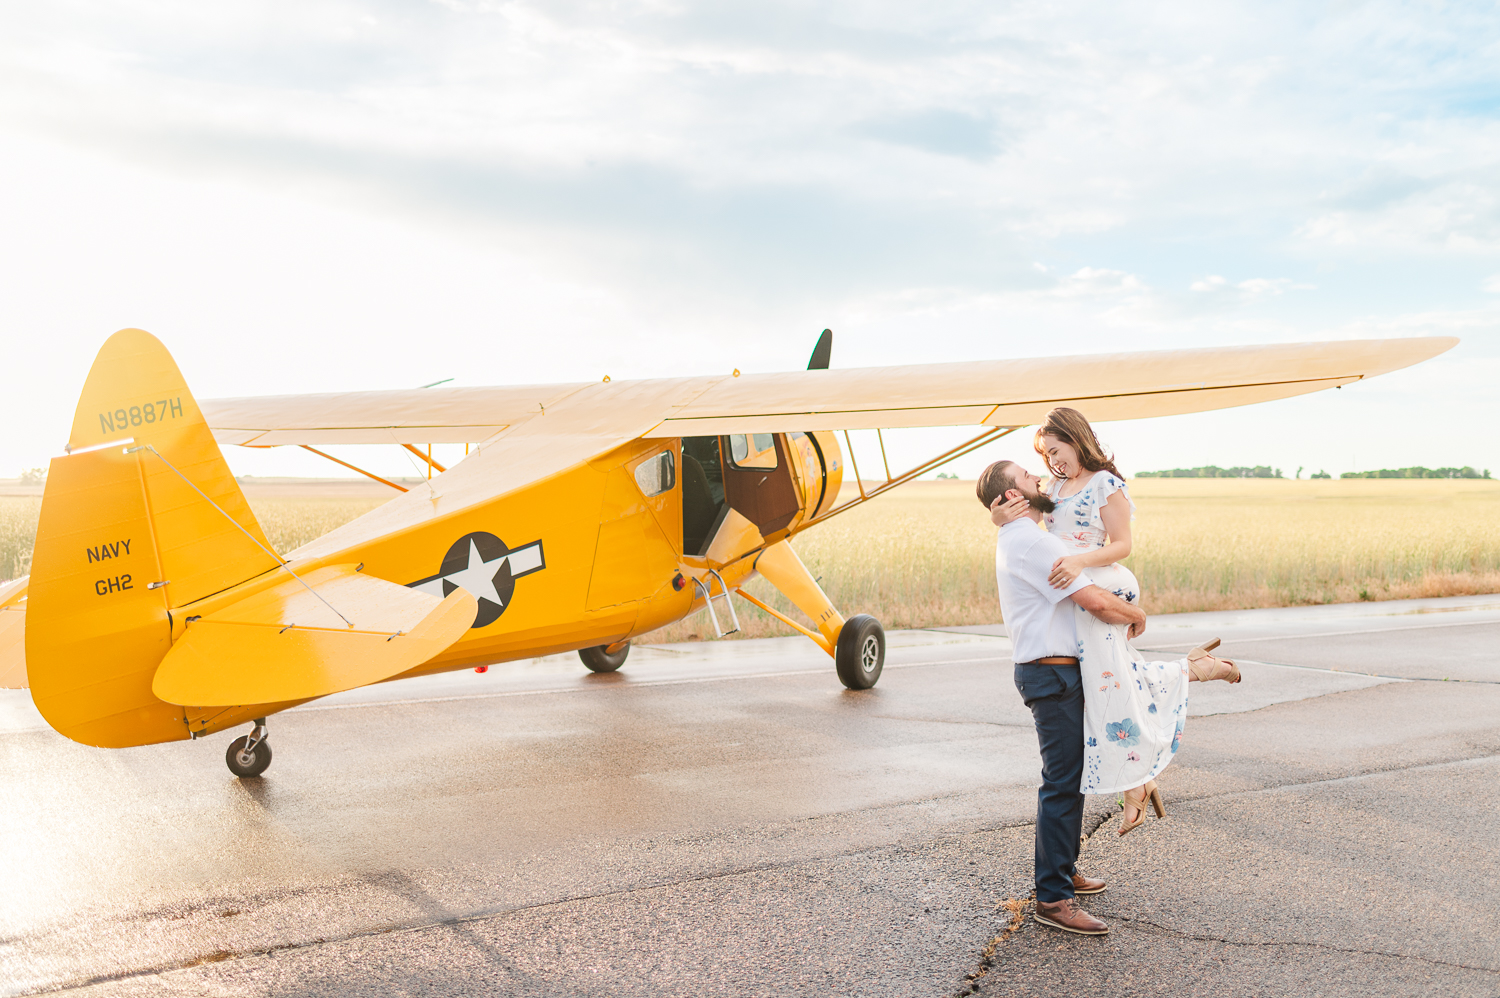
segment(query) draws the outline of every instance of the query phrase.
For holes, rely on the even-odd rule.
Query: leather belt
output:
[[[1041,658],[1024,664],[1057,665],[1079,665],[1079,659],[1075,657],[1058,656]]]

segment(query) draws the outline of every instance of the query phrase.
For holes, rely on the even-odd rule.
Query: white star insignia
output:
[[[443,584],[445,580],[467,591],[477,599],[485,599],[501,607],[505,605],[494,584],[494,579],[508,557],[512,576],[516,577],[540,569],[543,565],[540,542],[529,544],[488,561],[482,558],[474,541],[470,539],[466,566],[456,571],[435,577],[413,588],[442,598],[446,595]]]
[[[477,599],[484,598],[500,606],[504,604],[495,587],[493,581],[505,556],[490,562],[484,562],[479,553],[475,543],[471,538],[469,548],[468,561],[465,568],[444,578],[466,590]]]
[[[501,606],[505,605],[494,585],[494,578],[508,554],[487,562],[482,559],[473,540],[471,538],[466,567],[445,575],[440,575],[416,587],[420,591],[427,592],[440,598],[445,596],[444,581],[448,581],[466,590],[477,599],[482,598]]]

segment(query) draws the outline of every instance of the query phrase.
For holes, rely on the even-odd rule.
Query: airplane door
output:
[[[802,507],[792,475],[791,463],[781,434],[738,434],[721,438],[722,452],[727,459],[723,473],[725,498],[729,506],[754,523],[763,536],[788,526]]]

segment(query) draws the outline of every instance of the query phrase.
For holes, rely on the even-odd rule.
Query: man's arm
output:
[[[1104,623],[1119,625],[1128,625],[1127,637],[1134,638],[1145,632],[1146,616],[1140,608],[1117,596],[1102,589],[1096,585],[1090,585],[1069,596],[1075,603]]]

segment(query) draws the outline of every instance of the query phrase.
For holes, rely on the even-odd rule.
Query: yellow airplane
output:
[[[878,620],[863,614],[844,619],[788,544],[794,535],[1070,404],[1097,422],[1187,413],[1295,396],[1406,367],[1452,348],[1456,338],[1355,341],[828,371],[831,334],[823,332],[808,370],[788,373],[485,388],[456,388],[196,401],[164,345],[143,330],[125,329],[107,339],[88,374],[64,455],[50,461],[29,577],[0,588],[0,687],[30,688],[37,708],[55,730],[85,745],[123,747],[194,738],[253,721],[225,756],[235,775],[258,776],[271,762],[264,718],[309,700],[373,683],[575,650],[595,672],[620,668],[632,638],[705,609],[721,634],[738,627],[732,593],[758,606],[824,648],[845,687],[867,690],[880,678],[886,643]],[[259,447],[398,444],[428,461],[429,479],[379,508],[284,556],[273,550],[221,454],[220,444]],[[859,495],[839,503],[850,429],[978,425],[978,436],[901,474],[891,475],[880,440],[884,479],[867,487],[852,467]],[[757,573],[786,596],[812,626],[779,613],[740,588]],[[430,458],[434,443],[465,443],[472,451],[450,470]]]

